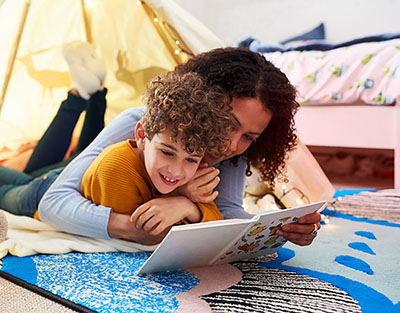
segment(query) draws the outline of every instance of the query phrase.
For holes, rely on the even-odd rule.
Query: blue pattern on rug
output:
[[[374,234],[368,231],[359,231],[355,232],[355,234],[361,237],[364,237],[369,239],[376,240],[376,238]]]
[[[344,255],[340,255],[335,258],[335,262],[336,262],[351,269],[357,270],[361,272],[367,273],[369,275],[373,275],[374,273],[369,264],[364,261],[361,259],[352,256]]]
[[[349,247],[356,250],[373,255],[377,255],[376,254],[366,243],[360,242],[352,242],[348,244]]]
[[[377,221],[335,213],[331,218],[329,224],[323,225],[317,239],[310,247],[302,247],[289,243],[278,251],[278,258],[268,263],[262,263],[261,266],[280,269],[310,276],[330,283],[346,292],[359,303],[363,313],[388,312],[400,312],[400,280],[396,279],[400,274],[400,244],[398,240],[400,233],[400,224]],[[365,240],[360,243],[360,238]]]
[[[96,253],[90,254],[71,253],[63,255],[42,255],[20,258],[8,256],[3,259],[3,266],[2,270],[10,274],[76,303],[80,304],[98,312],[175,312],[178,307],[178,302],[175,296],[180,293],[190,290],[199,283],[199,279],[192,274],[182,270],[177,270],[138,276],[137,271],[149,256],[149,253]]]

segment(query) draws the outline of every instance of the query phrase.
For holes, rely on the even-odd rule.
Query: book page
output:
[[[298,218],[321,209],[326,203],[326,201],[319,202],[299,207],[267,212],[261,214],[254,218],[255,222],[235,243],[231,248],[227,250],[224,254],[214,261],[213,264],[221,264],[228,263],[269,254],[276,252],[282,245],[286,243],[286,239],[280,236],[276,235],[276,231],[286,224],[291,223],[296,223]]]

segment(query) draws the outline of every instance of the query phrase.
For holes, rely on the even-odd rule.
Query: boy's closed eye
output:
[[[175,154],[173,152],[164,150],[161,150],[161,152],[165,155],[169,156],[173,156]]]
[[[191,163],[195,163],[196,164],[200,163],[201,159],[187,158],[186,160]]]

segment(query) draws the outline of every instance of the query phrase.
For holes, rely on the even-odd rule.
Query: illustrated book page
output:
[[[281,210],[265,212],[255,216],[251,219],[231,219],[202,223],[174,226],[138,272],[140,274],[191,267],[196,267],[227,263],[274,253],[286,242],[285,238],[276,235],[276,231],[286,223],[295,223],[299,217],[321,210],[327,202],[323,201],[302,206]]]

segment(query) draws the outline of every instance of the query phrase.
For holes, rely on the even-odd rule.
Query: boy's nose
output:
[[[170,173],[173,178],[177,179],[182,177],[184,171],[183,170],[183,166],[181,162],[174,162],[170,164],[168,169]]]

